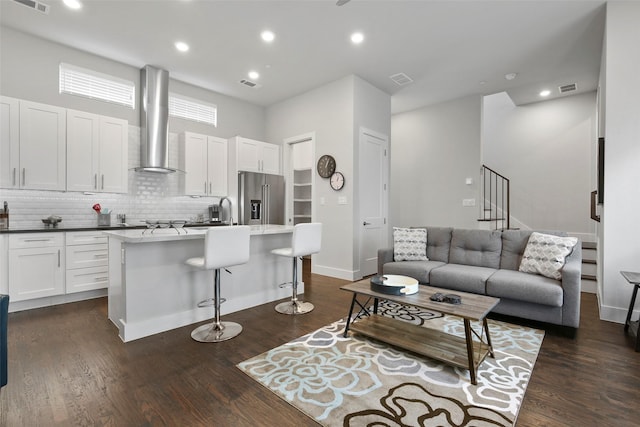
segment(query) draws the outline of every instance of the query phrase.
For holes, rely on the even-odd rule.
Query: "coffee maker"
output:
[[[209,205],[209,221],[213,223],[214,222],[220,222],[220,212],[219,205],[215,204],[213,205]]]

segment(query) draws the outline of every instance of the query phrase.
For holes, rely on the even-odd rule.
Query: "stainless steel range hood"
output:
[[[177,171],[169,167],[168,132],[168,101],[169,71],[147,65],[141,69],[140,79],[141,85],[140,91],[141,97],[141,115],[140,119],[141,129],[141,165],[135,171],[161,173],[172,173]]]

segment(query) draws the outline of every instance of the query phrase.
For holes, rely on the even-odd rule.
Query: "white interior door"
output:
[[[360,180],[359,184],[360,206],[360,271],[361,277],[377,273],[377,250],[387,246],[387,240],[388,182],[388,136],[361,128],[359,134],[359,172]]]

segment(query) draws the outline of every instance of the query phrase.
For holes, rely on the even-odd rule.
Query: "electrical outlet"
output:
[[[471,198],[473,199],[463,199],[462,201],[462,205],[465,207],[471,207],[475,206],[476,202],[475,198]]]
[[[320,197],[320,205],[325,205],[325,197]]]

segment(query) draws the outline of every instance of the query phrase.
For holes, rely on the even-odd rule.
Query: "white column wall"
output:
[[[608,1],[607,6],[607,16],[605,42],[605,51],[604,106],[606,112],[605,135],[605,180],[601,243],[603,276],[600,285],[600,314],[602,319],[624,323],[632,288],[620,275],[620,270],[640,271],[640,200],[637,196],[640,182],[640,102],[640,48],[640,2]]]

